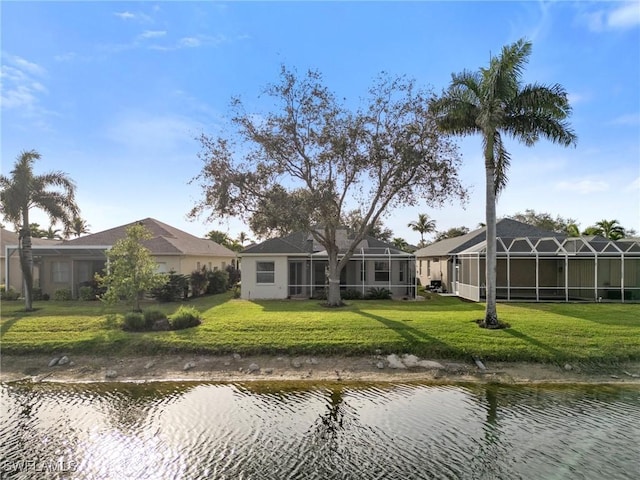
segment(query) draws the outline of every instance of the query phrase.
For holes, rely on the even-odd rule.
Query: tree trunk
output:
[[[33,297],[33,260],[31,236],[27,216],[26,221],[19,233],[19,256],[23,279],[25,306],[25,311],[32,311],[33,309],[32,301]]]
[[[337,307],[343,305],[340,292],[340,271],[338,268],[338,258],[337,251],[327,251],[328,255],[328,268],[329,266],[328,282],[329,286],[327,294],[327,306]]]
[[[495,168],[493,160],[493,156],[491,153],[491,158],[485,158],[486,180],[486,279],[485,277],[486,284],[485,288],[486,292],[486,307],[484,324],[488,328],[494,328],[498,326],[498,320],[496,306],[496,203],[495,180]],[[491,145],[491,152],[494,146]],[[487,151],[484,155],[488,155]]]

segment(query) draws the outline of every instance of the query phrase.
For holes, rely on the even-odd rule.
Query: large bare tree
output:
[[[328,257],[328,305],[337,306],[341,304],[339,284],[340,273],[371,226],[392,208],[422,202],[435,207],[452,198],[465,198],[465,192],[459,182],[457,172],[460,161],[456,146],[440,133],[428,108],[431,92],[417,89],[413,82],[401,77],[394,78],[382,73],[374,83],[362,108],[350,109],[325,87],[319,72],[311,71],[302,76],[283,67],[278,82],[267,87],[265,93],[276,103],[270,112],[262,113],[246,110],[241,100],[233,99],[232,106],[231,131],[216,137],[201,135],[201,157],[205,165],[195,181],[199,181],[203,189],[203,199],[190,211],[193,217],[207,210],[211,215],[240,216],[250,221],[260,215],[270,231],[301,229],[308,231],[326,250]],[[363,221],[351,237],[349,247],[341,252],[335,238],[344,214],[356,207]]]

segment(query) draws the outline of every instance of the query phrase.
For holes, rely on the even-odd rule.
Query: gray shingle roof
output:
[[[5,255],[5,246],[18,246],[18,234],[14,232],[2,228],[0,231],[0,255],[3,256]],[[32,237],[32,245],[36,246],[45,245],[56,245],[61,243],[61,240],[55,240],[40,238],[36,238]]]
[[[325,250],[324,247],[316,242],[311,235],[305,232],[297,232],[290,235],[283,237],[269,239],[261,243],[249,247],[242,251],[240,255],[249,254],[301,254],[316,253]],[[359,246],[365,249],[375,249],[377,250],[389,248],[392,254],[405,253],[398,249],[393,245],[387,243],[376,239],[370,236],[366,236]],[[338,230],[336,233],[336,241],[341,251],[346,251],[349,246],[351,241],[345,230]]]
[[[152,238],[142,243],[155,255],[180,255],[198,255],[228,257],[232,258],[236,256],[235,252],[211,240],[200,238],[152,218],[147,218],[135,222],[63,242],[63,245],[83,247],[92,246],[111,246],[118,240],[126,237],[126,229],[130,226],[140,223],[146,227],[152,234]]]
[[[418,250],[415,253],[416,257],[434,257],[445,256],[460,252],[486,240],[486,227],[482,227],[466,234],[462,236],[442,240],[433,244]],[[511,219],[505,218],[497,221],[496,226],[496,236],[503,238],[518,238],[523,237],[536,238],[549,237],[564,238],[567,236],[553,232],[544,230],[534,226],[522,223]]]

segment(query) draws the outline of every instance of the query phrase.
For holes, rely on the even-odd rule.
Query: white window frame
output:
[[[275,262],[271,261],[257,261],[256,264],[256,284],[275,284]]]
[[[52,261],[51,266],[51,278],[53,283],[57,283],[61,284],[70,282],[71,278],[70,273],[71,275],[70,263],[67,261]]]
[[[374,261],[374,282],[389,282],[390,276],[390,267],[389,260]],[[379,278],[379,274],[386,274],[383,278]],[[379,267],[383,266],[383,268]]]

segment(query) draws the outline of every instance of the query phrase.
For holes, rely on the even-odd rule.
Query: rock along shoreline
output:
[[[251,355],[246,357],[236,353],[231,355],[168,354],[137,356],[81,355],[1,355],[0,360],[0,382],[29,381],[34,382],[88,383],[99,382],[158,382],[181,381],[208,382],[282,381],[331,382],[335,381],[356,382],[427,382],[440,383],[559,384],[640,384],[640,361],[616,365],[591,365],[587,367],[576,364],[559,365],[517,362],[485,362],[470,358],[468,362],[437,359],[422,359],[408,354],[347,356],[277,355]]]

